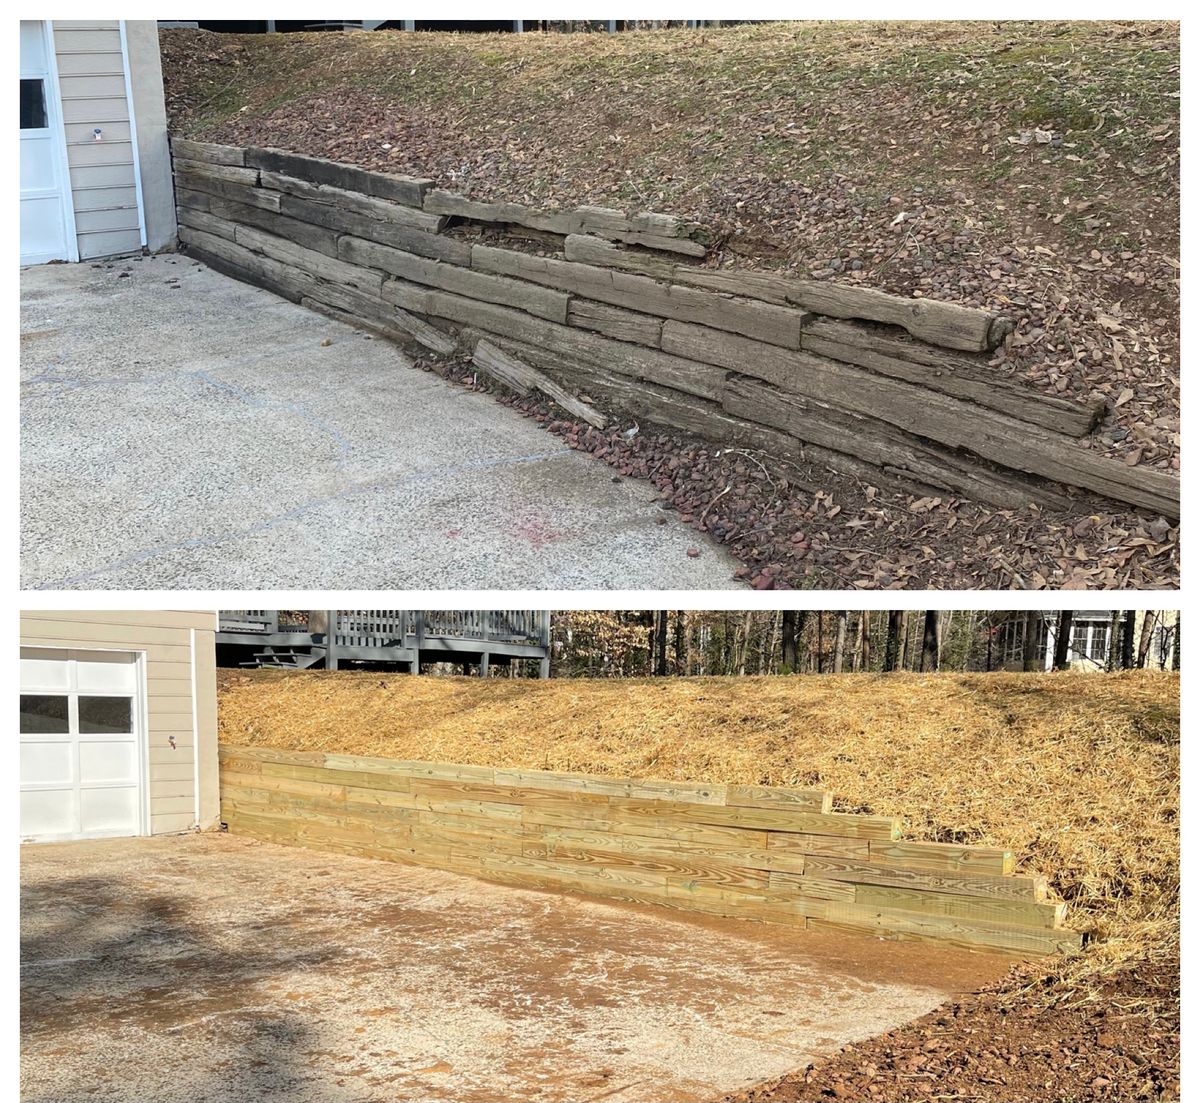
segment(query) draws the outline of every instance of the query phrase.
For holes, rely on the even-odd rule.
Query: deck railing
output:
[[[360,647],[398,645],[408,641],[419,647],[424,640],[442,639],[549,646],[549,613],[545,610],[451,610],[447,611],[357,610],[318,611],[315,615],[288,613],[283,616],[275,610],[222,610],[219,614],[219,631],[263,636],[290,631],[326,635],[332,620],[335,643],[341,646]]]

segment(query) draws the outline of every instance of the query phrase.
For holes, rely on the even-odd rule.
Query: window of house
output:
[[[48,125],[46,108],[45,81],[40,78],[21,78],[20,83],[20,129],[45,129]]]

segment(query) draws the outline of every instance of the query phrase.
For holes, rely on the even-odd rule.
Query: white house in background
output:
[[[216,611],[41,611],[22,612],[20,624],[20,834],[23,841],[38,842],[171,833],[215,826],[219,817],[215,647]]]
[[[1085,672],[1102,672],[1109,668],[1111,656],[1115,664],[1119,657],[1112,650],[1120,647],[1120,628],[1114,637],[1111,610],[1087,611],[1074,611],[1068,650],[1068,662],[1071,668]],[[1178,611],[1137,611],[1134,624],[1133,653],[1136,658],[1147,616],[1152,617],[1144,666],[1150,669],[1172,670],[1175,659],[1178,630]],[[995,630],[994,666],[1007,670],[1018,671],[1022,670],[1026,624],[1024,613],[1014,613],[1005,617]],[[1036,653],[1038,666],[1044,670],[1052,669],[1058,626],[1058,612],[1046,611],[1036,621],[1037,640]]]
[[[164,249],[175,242],[176,227],[157,26],[153,20],[98,20],[20,21],[20,207],[21,265],[81,260]]]

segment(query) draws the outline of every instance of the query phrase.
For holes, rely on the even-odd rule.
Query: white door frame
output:
[[[74,203],[66,141],[64,119],[52,21],[40,20],[46,62],[45,73],[28,73],[29,78],[42,78],[47,86],[45,99],[51,142],[55,155],[54,160],[60,199],[65,239],[66,261],[78,262],[79,253],[75,219]],[[20,76],[25,77],[26,73],[23,69]]]
[[[139,796],[138,809],[138,837],[151,834],[150,805],[150,793],[147,655],[146,651],[134,648],[88,647],[70,647],[32,643],[21,643],[21,651],[27,650],[62,652],[63,661],[68,660],[70,652],[84,652],[134,656],[135,686],[133,696],[132,719],[136,740]],[[39,842],[63,841],[77,836],[35,836],[22,837],[22,841]],[[48,693],[63,694],[63,690],[47,689]],[[25,692],[24,686],[19,684],[18,691]],[[76,691],[67,691],[69,696]]]

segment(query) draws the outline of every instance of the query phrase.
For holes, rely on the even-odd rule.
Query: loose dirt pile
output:
[[[885,1099],[1170,1098],[1178,1078],[1179,919],[1179,676],[1144,671],[1110,675],[859,675],[725,679],[548,680],[428,678],[355,672],[221,671],[219,734],[223,743],[656,778],[821,786],[832,790],[838,809],[902,816],[911,837],[1011,846],[1022,866],[1047,872],[1055,891],[1072,904],[1068,922],[1092,936],[1081,956],[1017,970],[1000,988],[850,1051],[753,1099],[881,1098]]]

